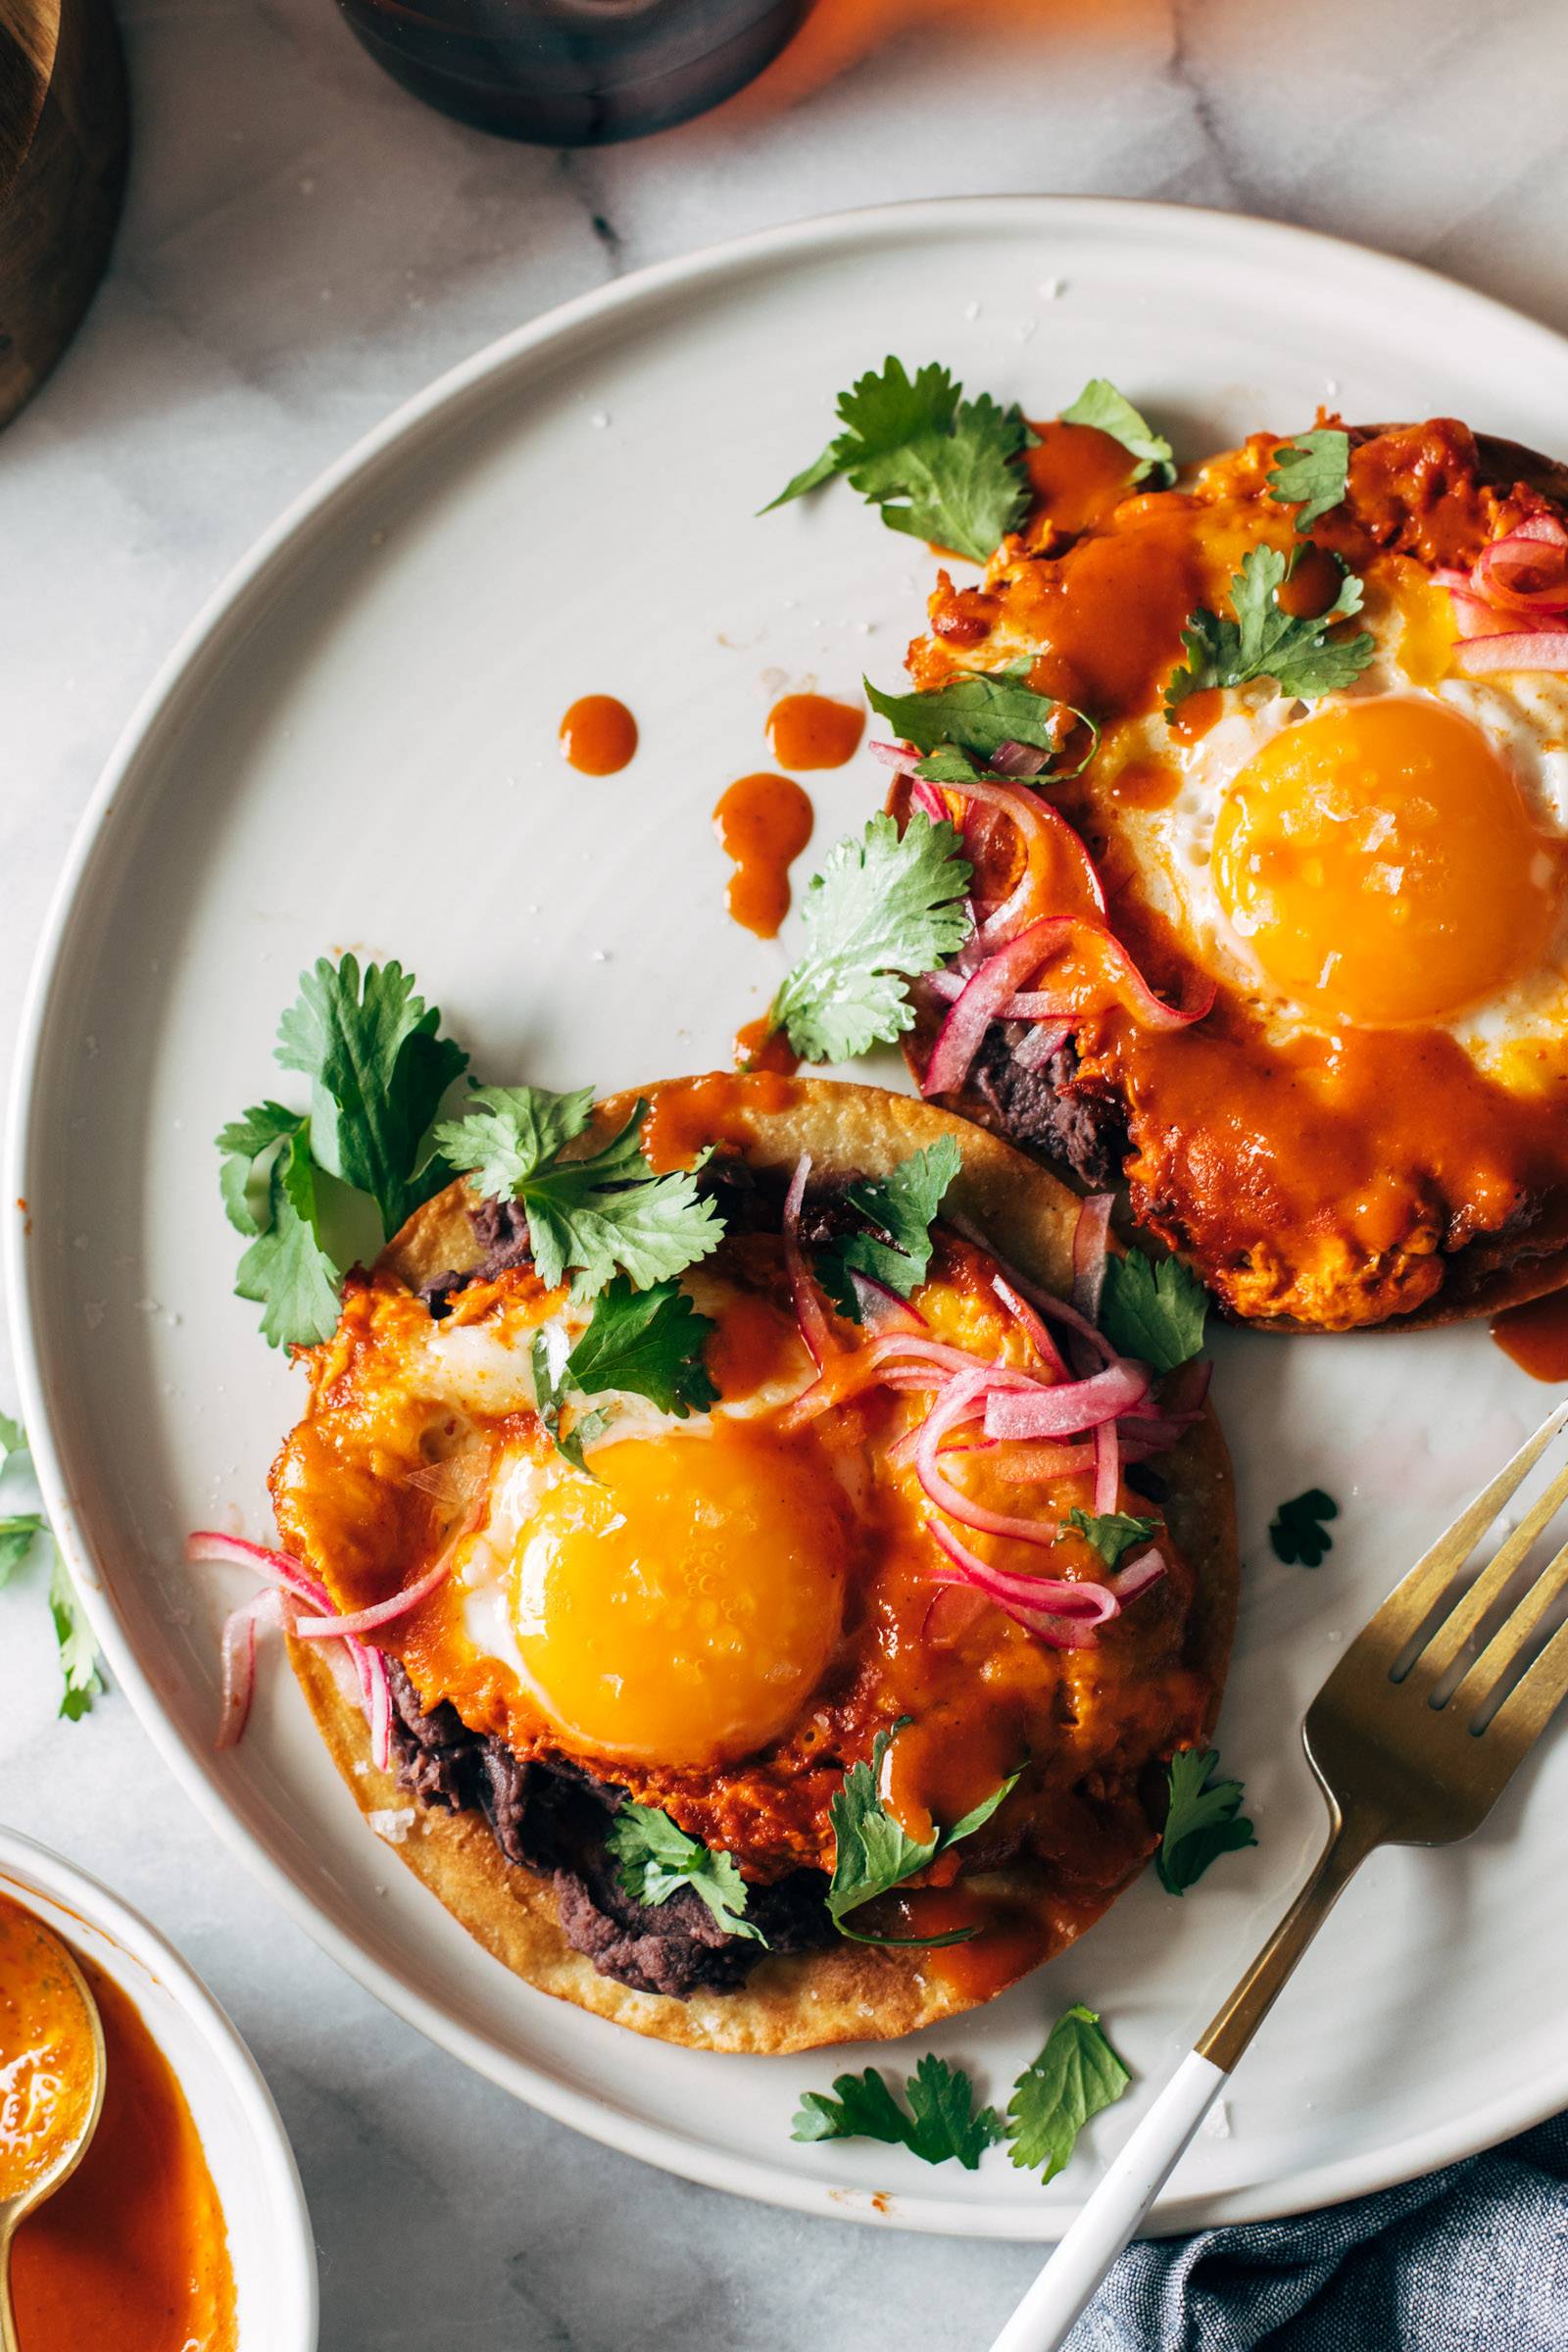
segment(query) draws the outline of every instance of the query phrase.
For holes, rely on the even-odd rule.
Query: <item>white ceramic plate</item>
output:
[[[24,1397],[44,1488],[116,1674],[180,1776],[330,1950],[415,2024],[509,2087],[578,2128],[699,2180],[811,2210],[973,2234],[1053,2236],[1292,1889],[1323,1829],[1294,1729],[1342,1640],[1545,1402],[1480,1331],[1337,1342],[1222,1338],[1217,1396],[1238,1456],[1249,1581],[1222,1737],[1263,1838],[1177,1905],[1148,1878],[1059,1965],[933,2038],[1000,2092],[1068,2000],[1101,2008],[1141,2083],[1048,2191],[993,2154],[973,2178],[865,2148],[793,2146],[794,2102],[846,2060],[752,2061],[676,2052],[533,1995],[481,1954],[363,1826],[282,1672],[271,1675],[242,1748],[215,1755],[218,1626],[243,1581],[180,1565],[181,1533],[233,1512],[263,1532],[266,1466],[300,1394],[230,1293],[236,1245],[219,1210],[212,1134],[278,1080],[270,1047],[299,969],[328,947],[410,963],[487,1076],[610,1086],[724,1062],[734,1021],[761,1009],[789,955],[730,926],[710,811],[728,780],[767,761],[760,721],[780,684],[895,682],[934,567],[843,491],[759,521],[754,513],[824,441],[837,389],[891,349],[1048,414],[1103,371],[1196,455],[1262,422],[1300,427],[1323,400],[1364,418],[1449,412],[1549,450],[1568,416],[1568,347],[1535,324],[1421,271],[1298,231],[1186,210],[1036,198],[913,206],[781,230],[612,287],[495,346],[406,409],[290,513],[198,623],[133,723],[77,845],[44,951],[18,1073],[11,1260]],[[1568,2101],[1568,2019],[1559,1992],[1568,1905],[1555,1830],[1568,1803],[1568,1740],[1524,1772],[1483,1838],[1451,1854],[1379,1856],[1361,1875],[1158,2211],[1167,2228],[1276,2213],[1386,2183],[1486,2143]],[[620,777],[593,782],[563,768],[554,734],[566,702],[590,689],[623,695],[642,723],[643,751]],[[1276,1502],[1314,1482],[1344,1504],[1331,1560],[1316,1573],[1276,1565],[1262,1534]],[[819,852],[879,800],[882,774],[865,760],[813,783]]]
[[[126,1992],[181,2085],[224,2216],[235,2281],[240,2352],[315,2352],[318,2323],[318,2283],[312,2225],[290,2146],[268,2087],[250,2052],[204,1985],[157,1932],[98,1881],[28,1838],[0,1828],[0,1892],[33,1913]]]

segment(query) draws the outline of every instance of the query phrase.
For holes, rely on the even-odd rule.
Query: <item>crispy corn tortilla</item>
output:
[[[897,2037],[976,2005],[979,1997],[946,1982],[926,1954],[844,1942],[820,1953],[763,1959],[738,1990],[680,1999],[641,1993],[600,1975],[562,1933],[550,1881],[505,1862],[482,1817],[416,1807],[399,1856],[486,1949],[534,1987],[656,2038],[719,2051],[778,2053],[845,2041]],[[1030,1160],[987,1132],[914,1100],[861,1086],[763,1077],[738,1081],[724,1133],[757,1167],[789,1168],[808,1150],[817,1171],[877,1174],[947,1134],[957,1143],[964,1161],[946,1203],[1036,1281],[1059,1293],[1069,1288],[1077,1198]],[[1234,1628],[1239,1572],[1230,1463],[1211,1413],[1160,1466],[1171,1484],[1166,1515],[1198,1581],[1189,1640],[1192,1661],[1213,1687],[1206,1731],[1218,1706]],[[293,1665],[333,1759],[366,1815],[409,1804],[392,1778],[371,1766],[367,1726],[357,1705],[342,1693],[318,1645],[290,1641]],[[462,1185],[453,1185],[414,1214],[381,1260],[412,1288],[446,1271],[467,1272],[481,1260]],[[1055,1955],[1097,1919],[1120,1889],[1054,1899],[1045,1870],[1017,1867],[971,1883],[1042,1905],[1041,1962]],[[623,1120],[634,1098],[602,1105],[587,1150]]]

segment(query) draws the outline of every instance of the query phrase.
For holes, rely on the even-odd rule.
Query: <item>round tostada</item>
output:
[[[908,1056],[925,1091],[1094,1185],[1126,1184],[1131,1221],[1174,1250],[1239,1320],[1291,1331],[1404,1327],[1486,1313],[1560,1286],[1568,1271],[1568,473],[1553,462],[1449,419],[1351,428],[1329,416],[1294,439],[1264,432],[1178,476],[1166,445],[1103,383],[1037,435],[1025,458],[1031,503],[974,586],[942,577],[908,662],[917,693],[878,699],[904,738],[893,809],[957,822],[973,871],[978,928],[957,962],[924,980]]]
[[[997,1137],[939,1108],[866,1087],[763,1075],[676,1081],[608,1104],[527,1089],[479,1091],[466,1119],[437,1131],[446,1164],[467,1172],[415,1211],[369,1272],[348,1277],[336,1331],[301,1353],[312,1395],[271,1474],[280,1544],[300,1596],[289,1650],[321,1733],[365,1814],[396,1828],[401,1858],[477,1939],[529,1984],[651,2035],[718,2050],[769,2052],[901,2034],[980,2003],[1076,1938],[1138,1872],[1158,1842],[1170,1757],[1210,1735],[1232,1638],[1239,1574],[1228,1458],[1205,1396],[1195,1298],[1106,1243],[1104,1215]],[[595,1219],[614,1221],[616,1270],[607,1278]]]

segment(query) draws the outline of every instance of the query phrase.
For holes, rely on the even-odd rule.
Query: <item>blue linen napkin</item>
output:
[[[1568,2116],[1559,2117],[1494,2150],[1360,2201],[1275,2222],[1205,2230],[1186,2239],[1140,2242],[1128,2247],[1069,2340],[1067,2352],[1568,2352]]]

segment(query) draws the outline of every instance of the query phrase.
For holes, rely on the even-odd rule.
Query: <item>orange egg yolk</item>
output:
[[[515,1625],[522,1661],[535,1697],[559,1730],[576,1745],[593,1753],[680,1767],[733,1761],[777,1738],[798,1716],[832,1655],[840,1631],[847,1545],[840,1492],[814,1445],[719,1420],[710,1434],[626,1441],[595,1448],[592,1478],[564,1478],[542,1497],[518,1548]]]
[[[1287,996],[1363,1029],[1440,1021],[1489,995],[1544,954],[1556,920],[1561,860],[1532,819],[1514,773],[1473,722],[1435,699],[1384,698],[1338,707],[1281,730],[1234,779],[1219,813],[1213,848],[1214,884],[1225,910],[1269,979]]]

